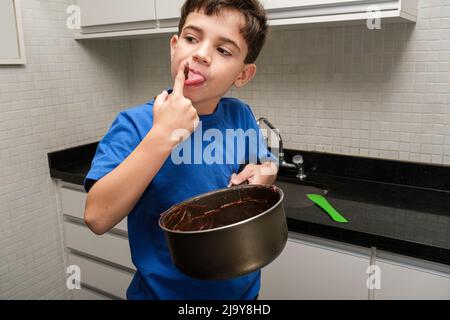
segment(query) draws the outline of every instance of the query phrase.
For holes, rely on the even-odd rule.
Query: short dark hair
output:
[[[243,63],[254,63],[256,60],[265,42],[268,30],[266,13],[264,8],[258,0],[186,0],[181,10],[181,16],[178,28],[179,28],[178,35],[180,36],[188,15],[192,12],[198,12],[203,10],[206,15],[210,16],[214,14],[219,15],[221,9],[234,9],[239,11],[245,17],[245,24],[239,31],[246,42],[248,47],[248,53]]]

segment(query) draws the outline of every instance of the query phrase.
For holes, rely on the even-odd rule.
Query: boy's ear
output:
[[[255,76],[256,72],[256,65],[254,64],[245,64],[243,69],[238,76],[234,82],[235,87],[239,88],[244,86]]]
[[[170,46],[171,56],[171,60],[172,62],[173,58],[176,46],[178,42],[178,35],[173,35],[170,40]]]

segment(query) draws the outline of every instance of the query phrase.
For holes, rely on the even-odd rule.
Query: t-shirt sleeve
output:
[[[137,129],[132,120],[126,112],[120,112],[103,138],[99,142],[95,155],[91,163],[90,169],[84,180],[84,189],[88,192],[94,183],[109,173],[128,157],[129,154],[137,147],[140,142],[140,140]]]
[[[269,150],[262,131],[258,125],[255,117],[251,109],[248,105],[245,105],[248,113],[247,119],[248,125],[248,129],[254,130],[257,134],[257,146],[251,143],[249,144],[248,153],[246,156],[246,160],[250,163],[256,162],[260,164],[266,162],[271,161],[278,165],[278,157],[276,156]]]

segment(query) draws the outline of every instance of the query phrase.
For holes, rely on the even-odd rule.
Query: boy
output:
[[[191,278],[180,272],[172,263],[163,232],[158,225],[159,215],[172,206],[196,195],[245,182],[253,184],[273,184],[277,173],[276,158],[268,152],[250,107],[237,99],[222,97],[232,85],[242,87],[252,79],[256,70],[255,61],[264,43],[267,30],[265,12],[257,0],[187,0],[182,9],[178,35],[174,35],[170,41],[172,73],[174,80],[173,90],[164,91],[149,103],[121,112],[100,142],[90,170],[85,180],[85,188],[88,193],[85,211],[85,222],[94,233],[103,234],[127,216],[129,239],[132,259],[137,271],[127,291],[127,299],[253,299],[258,295],[260,284],[260,271],[229,280],[219,281],[203,281]],[[251,139],[251,134],[239,140],[237,147],[229,137],[230,129],[257,132],[256,141]],[[199,141],[199,132],[205,131],[211,135]],[[250,163],[238,174],[239,164]],[[208,143],[214,135],[214,143]]]

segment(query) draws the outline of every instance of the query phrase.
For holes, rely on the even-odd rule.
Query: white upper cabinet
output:
[[[289,9],[297,7],[324,5],[337,4],[346,2],[347,3],[352,3],[361,2],[361,0],[345,0],[347,1],[339,0],[260,0],[264,6],[266,10],[283,9]],[[366,2],[368,1],[363,1]]]
[[[370,19],[380,18],[382,22],[399,22],[416,21],[417,13],[417,4],[418,0],[261,0],[268,14],[270,26],[304,25],[311,24],[324,23],[331,25],[338,25],[344,23],[352,23],[365,22]]]
[[[156,17],[158,21],[159,27],[163,28],[166,27],[174,27],[178,26],[179,21],[181,12],[181,8],[185,1],[183,0],[155,0],[156,12]]]
[[[78,4],[80,8],[82,33],[90,33],[132,30],[150,28],[156,28],[156,23],[155,2],[152,0],[135,0],[131,1],[119,0],[78,0]]]

